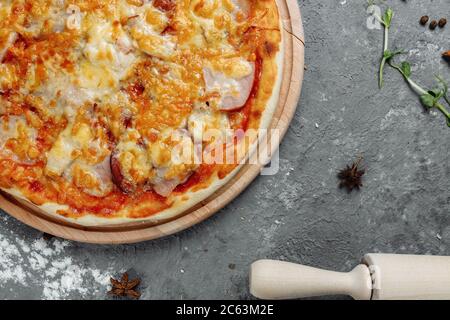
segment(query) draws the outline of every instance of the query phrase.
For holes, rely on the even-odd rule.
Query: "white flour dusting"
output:
[[[101,298],[103,292],[106,293],[109,285],[109,276],[115,272],[111,266],[106,270],[102,270],[95,268],[91,268],[81,261],[76,261],[70,256],[66,254],[72,244],[67,241],[55,238],[48,241],[42,238],[36,239],[29,243],[17,236],[11,231],[10,234],[0,234],[0,286],[13,283],[26,287],[38,284],[42,289],[41,296],[35,298],[48,299],[64,299],[70,296],[83,297],[99,295]],[[0,223],[5,223],[10,219],[6,216],[0,216]]]

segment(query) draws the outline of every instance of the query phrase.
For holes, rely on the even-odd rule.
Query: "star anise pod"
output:
[[[362,178],[365,173],[365,169],[359,169],[359,166],[362,160],[362,156],[350,166],[347,165],[345,169],[341,170],[338,174],[340,181],[339,188],[346,188],[349,193],[355,189],[359,189],[363,186],[362,182]]]
[[[135,288],[140,284],[141,280],[138,278],[129,281],[129,276],[126,271],[122,276],[120,280],[115,279],[111,277],[110,280],[112,288],[108,293],[114,296],[119,297],[127,297],[135,299],[139,299],[141,295]]]
[[[442,53],[442,57],[449,62],[450,62],[450,51],[445,51],[447,52]]]

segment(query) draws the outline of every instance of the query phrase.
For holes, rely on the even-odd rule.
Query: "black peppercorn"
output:
[[[438,24],[440,28],[444,28],[447,23],[447,19],[443,18],[440,19]]]
[[[429,17],[427,16],[423,16],[422,18],[421,16],[420,23],[420,24],[424,26],[428,23],[429,19]]]
[[[430,28],[431,30],[435,30],[438,25],[438,22],[435,20],[433,20],[430,24]]]

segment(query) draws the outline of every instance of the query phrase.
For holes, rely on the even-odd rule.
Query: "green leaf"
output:
[[[382,19],[385,25],[385,27],[389,28],[391,24],[394,13],[392,9],[390,8],[388,8],[385,12]]]
[[[434,97],[433,96],[429,94],[425,94],[425,95],[420,96],[420,100],[423,105],[428,108],[432,108],[434,107],[436,102]]]
[[[446,96],[448,92],[449,88],[447,83],[443,78],[439,76],[435,76],[439,83],[442,85],[444,93],[443,96]]]
[[[404,52],[403,50],[399,50],[395,51],[386,50],[383,54],[383,58],[386,58],[384,59],[389,60],[393,58],[398,55],[403,54]]]
[[[402,63],[400,67],[405,77],[408,78],[411,76],[411,66],[409,62],[406,61],[402,62]]]
[[[436,99],[439,99],[443,97],[444,93],[442,89],[440,88],[435,88],[428,91],[428,93]]]
[[[443,85],[443,86],[446,90],[447,92],[448,90],[448,85],[446,81],[440,76],[437,75],[435,76],[439,83]]]

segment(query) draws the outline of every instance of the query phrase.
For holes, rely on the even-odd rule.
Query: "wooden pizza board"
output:
[[[164,222],[158,225],[143,223],[134,223],[120,226],[106,227],[83,227],[50,217],[27,202],[15,199],[3,193],[0,193],[0,208],[22,222],[41,231],[58,237],[81,242],[103,244],[111,244],[134,243],[164,237],[188,228],[205,220],[224,207],[240,194],[260,173],[262,165],[246,164],[241,169],[236,176],[214,194],[187,212],[171,221]],[[281,139],[284,136],[294,115],[300,96],[304,71],[304,35],[300,10],[296,0],[277,0],[282,19],[285,42],[285,52],[283,76],[279,101],[271,123],[270,128],[279,129]]]

